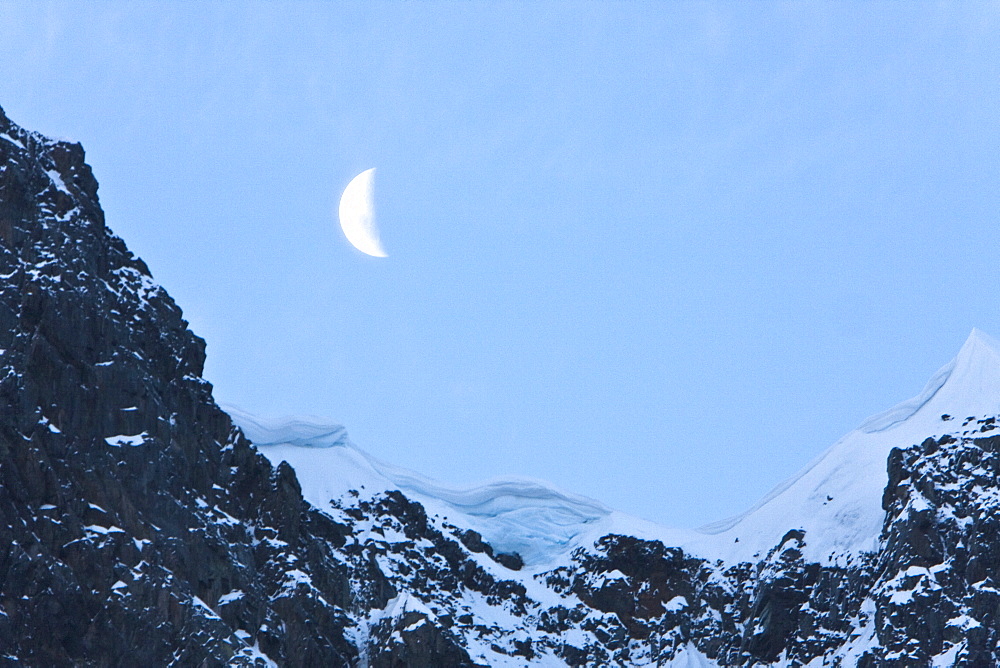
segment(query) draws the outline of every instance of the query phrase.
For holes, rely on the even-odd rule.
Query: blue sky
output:
[[[261,414],[317,414],[345,423],[355,442],[381,458],[457,484],[506,474],[539,477],[649,519],[691,526],[741,511],[871,414],[918,393],[927,379],[956,353],[973,326],[1000,336],[995,244],[1000,206],[1000,12],[996,3],[164,3],[0,3],[0,107],[25,127],[83,142],[98,179],[109,224],[150,267],[209,345],[207,373],[219,399]],[[357,173],[376,166],[376,207],[387,259],[365,257],[347,244],[333,218],[340,192]]]

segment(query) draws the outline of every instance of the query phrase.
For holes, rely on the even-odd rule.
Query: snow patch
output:
[[[718,663],[711,660],[704,654],[697,649],[693,644],[689,643],[678,651],[674,658],[663,665],[663,668],[720,668]]]
[[[220,597],[218,601],[218,605],[225,605],[241,599],[245,596],[243,590],[235,589],[230,592]]]
[[[216,612],[199,597],[193,595],[192,599],[192,603],[196,608],[200,609],[205,616],[209,618],[218,620],[221,619]]]
[[[133,447],[143,445],[147,442],[148,435],[145,431],[135,435],[122,435],[110,436],[105,438],[106,443],[110,446],[116,447],[129,446]]]
[[[689,607],[689,603],[685,596],[676,596],[666,603],[664,607],[668,612],[677,612],[686,608]]]
[[[57,189],[68,195],[71,194],[58,171],[50,169],[45,171]]]
[[[89,525],[84,527],[84,530],[91,533],[102,535],[106,535],[114,533],[125,533],[124,530],[116,526],[106,527],[99,525]]]
[[[13,137],[6,133],[0,133],[0,139],[3,139],[15,145],[24,151],[26,147],[17,139]]]

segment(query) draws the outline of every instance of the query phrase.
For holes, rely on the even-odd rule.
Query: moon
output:
[[[348,241],[361,252],[374,257],[388,257],[382,246],[374,214],[374,180],[375,168],[371,168],[354,177],[344,190],[339,205],[339,216],[341,227]]]

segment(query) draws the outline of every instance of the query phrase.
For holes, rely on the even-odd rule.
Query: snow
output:
[[[251,415],[234,406],[222,405],[223,409],[227,411],[248,438],[257,445],[284,444],[315,448],[326,448],[349,444],[347,433],[343,426],[326,422],[320,418],[308,417],[293,417],[268,420]]]
[[[213,609],[198,596],[192,596],[192,603],[196,608],[200,609],[203,615],[210,619],[222,620]]]
[[[288,418],[269,420],[250,415],[232,406],[224,406],[235,422],[273,464],[285,461],[295,469],[305,497],[317,507],[326,508],[331,500],[343,498],[352,490],[364,489],[367,495],[396,489],[424,505],[429,515],[439,515],[460,526],[477,530],[497,552],[517,552],[528,566],[542,566],[567,553],[593,536],[597,527],[609,528],[614,512],[594,500],[560,490],[543,482],[529,479],[497,479],[480,486],[462,489],[441,484],[412,471],[379,461],[351,443],[343,426],[308,418]]]
[[[689,606],[688,600],[683,596],[676,596],[666,603],[664,607],[668,612],[676,612],[684,609]]]
[[[47,427],[51,433],[55,433],[57,434],[62,433],[60,429],[55,426],[47,417],[43,415],[39,420],[39,424]]]
[[[962,423],[966,417],[1000,415],[1000,343],[978,330],[973,330],[957,357],[939,370],[919,395],[863,422],[799,472],[741,515],[694,530],[670,529],[608,508],[596,501],[533,479],[497,479],[475,487],[461,488],[444,485],[414,472],[379,461],[351,442],[343,426],[315,418],[262,419],[232,406],[224,406],[238,426],[274,465],[284,460],[294,468],[306,498],[315,505],[336,513],[329,503],[363,489],[366,496],[395,489],[425,506],[429,516],[439,515],[453,524],[478,531],[496,551],[520,553],[528,570],[538,572],[563,560],[576,548],[612,532],[681,547],[694,556],[731,563],[759,560],[791,529],[805,529],[804,557],[808,560],[841,565],[858,553],[875,551],[884,516],[880,501],[887,481],[886,462],[890,451],[966,427],[968,434],[979,427]]]
[[[110,446],[117,447],[125,446],[126,445],[135,447],[145,444],[148,436],[146,432],[134,435],[122,435],[110,436],[105,438],[106,443]]]
[[[694,645],[690,643],[678,651],[674,658],[662,666],[665,668],[719,668],[719,664],[711,660],[697,649]]]
[[[3,139],[17,146],[23,150],[26,148],[20,141],[6,133],[0,133],[0,139]]]
[[[106,527],[99,525],[86,525],[83,530],[96,534],[105,535],[116,533],[125,533],[124,530],[116,526]]]
[[[978,620],[967,615],[964,614],[948,620],[945,626],[950,626],[957,627],[964,631],[974,628],[982,626]]]
[[[876,606],[872,598],[868,597],[862,603],[859,617],[851,620],[851,625],[856,630],[845,645],[838,649],[837,657],[841,660],[841,664],[833,664],[824,656],[817,657],[807,665],[811,668],[832,665],[856,666],[864,655],[879,646],[875,622]]]
[[[285,577],[283,585],[286,588],[295,588],[300,585],[312,586],[312,581],[310,576],[306,573],[298,569],[291,569],[293,570],[286,571],[284,575]]]
[[[225,605],[241,599],[245,596],[243,590],[235,589],[219,598],[218,603],[220,605]]]
[[[964,640],[962,643],[951,645],[948,649],[932,658],[931,666],[935,668],[946,668],[958,665],[959,654],[965,649]]]
[[[69,195],[70,193],[58,171],[54,170],[46,170],[46,174],[48,175],[50,179],[57,189]]]
[[[702,531],[710,535],[683,545],[687,551],[728,561],[752,561],[755,554],[765,554],[790,529],[804,529],[806,533],[804,555],[807,560],[822,561],[832,554],[838,563],[851,554],[875,550],[884,517],[880,499],[887,483],[886,460],[893,447],[904,448],[928,438],[953,432],[960,423],[942,420],[942,414],[962,419],[968,416],[991,416],[1000,414],[1000,343],[978,330],[973,330],[957,357],[939,370],[919,395],[867,420],[832,446],[798,474],[779,486],[750,510],[739,516],[703,527]]]
[[[278,668],[278,664],[265,654],[262,651],[259,646],[259,642],[255,642],[253,646],[247,649],[246,656],[254,661],[254,665],[258,665],[258,660],[262,661],[265,667],[266,668]]]
[[[407,613],[414,612],[425,616],[430,619],[434,619],[436,616],[427,606],[414,596],[405,591],[388,601],[378,617],[382,618],[397,619],[402,617]]]

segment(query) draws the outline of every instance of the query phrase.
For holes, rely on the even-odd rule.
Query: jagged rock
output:
[[[303,501],[292,470],[274,470],[242,436],[212,399],[211,386],[201,378],[205,343],[189,331],[179,308],[152,280],[147,269],[104,224],[95,181],[79,145],[53,141],[15,126],[0,112],[0,447],[0,635],[6,657],[33,665],[204,665],[261,663],[267,657],[294,665],[349,665],[358,653],[344,635],[351,623],[344,609],[351,602],[348,576],[325,537],[343,533]]]

